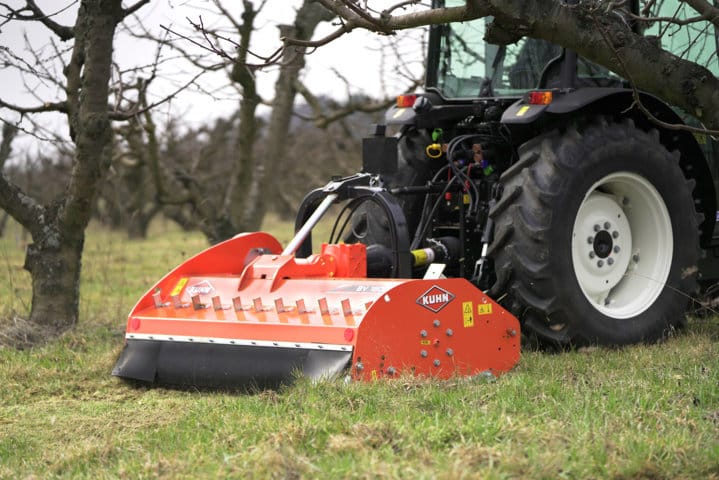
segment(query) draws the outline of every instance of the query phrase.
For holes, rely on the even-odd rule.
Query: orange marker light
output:
[[[396,102],[396,106],[399,108],[409,108],[413,106],[416,100],[418,95],[414,94],[408,94],[404,95],[398,95]]]
[[[551,91],[532,91],[528,93],[527,100],[529,104],[534,105],[547,105],[551,103],[553,98],[553,95]]]

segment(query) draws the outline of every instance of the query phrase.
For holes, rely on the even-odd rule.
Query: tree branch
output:
[[[26,8],[33,12],[33,16],[29,16],[17,17],[18,19],[31,21],[30,20],[39,21],[58,36],[61,40],[66,41],[72,39],[74,36],[74,29],[70,27],[64,26],[54,21],[51,17],[69,8],[73,5],[77,3],[77,1],[72,2],[64,8],[50,15],[46,15],[37,5],[34,0],[26,0]]]
[[[136,3],[124,9],[122,13],[122,18],[126,18],[127,16],[131,15],[141,8],[143,6],[149,3],[151,1],[149,0],[138,0]]]

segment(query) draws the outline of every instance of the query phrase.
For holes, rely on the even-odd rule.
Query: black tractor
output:
[[[683,324],[688,306],[700,287],[716,280],[717,159],[712,137],[663,127],[640,110],[628,81],[568,50],[530,37],[502,46],[486,41],[492,18],[435,26],[430,29],[426,86],[422,93],[403,95],[363,144],[363,173],[333,182],[331,190],[319,189],[306,197],[296,221],[301,226],[327,194],[349,200],[337,224],[334,240],[367,243],[369,276],[421,277],[438,274],[431,264],[443,264],[443,275],[468,278],[520,319],[524,333],[555,345],[626,344],[659,339]],[[640,93],[641,105],[662,123],[697,125],[696,120],[649,94]],[[717,70],[716,37],[713,28],[694,33],[691,43],[707,55],[707,68]],[[661,40],[679,54],[685,47],[677,34]],[[683,8],[679,1],[657,2],[672,15]],[[297,253],[307,255],[312,247],[308,238]],[[645,34],[656,35],[663,26],[655,23]],[[628,2],[636,13],[639,2]]]

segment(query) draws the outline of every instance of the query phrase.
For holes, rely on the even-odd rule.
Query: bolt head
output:
[[[617,231],[613,231],[612,233],[612,237],[615,239],[619,237],[619,232]]]
[[[390,375],[395,375],[396,373],[396,369],[393,367],[391,366],[387,368],[387,374]]]
[[[597,267],[601,268],[604,264],[603,260],[598,260],[597,265]]]
[[[357,362],[355,366],[356,370],[361,371],[365,368],[361,362]]]
[[[441,362],[439,361],[441,360],[435,359],[433,363],[434,366],[436,367],[440,366]]]
[[[593,244],[594,240],[594,237],[590,236],[587,239],[587,243],[589,244]]]
[[[607,260],[607,264],[609,265],[613,265],[614,261],[614,259],[612,258],[608,258]]]
[[[611,224],[609,222],[605,222],[603,226],[604,226],[604,229],[609,230],[611,228]]]
[[[599,224],[595,224],[593,228],[595,232],[599,232],[601,230],[601,226]]]
[[[454,353],[452,349],[450,348],[449,347],[446,351],[446,354],[451,357],[452,355],[453,357],[453,353]]]
[[[439,327],[441,323],[440,322],[438,319],[435,319],[433,322],[433,326],[435,327]]]
[[[618,253],[622,250],[621,249],[619,245],[615,245],[613,249],[614,253]]]
[[[427,337],[428,334],[426,330],[425,331],[424,329],[420,331],[420,336],[423,337]]]
[[[421,357],[426,358],[428,356],[428,352],[425,350],[421,350],[420,353]]]
[[[589,254],[589,258],[591,259],[595,258],[595,253],[592,251],[590,251]]]
[[[451,337],[452,335],[453,337],[453,330],[451,329],[447,329],[446,331],[446,335]]]

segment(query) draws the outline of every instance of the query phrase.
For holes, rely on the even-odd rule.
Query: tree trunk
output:
[[[84,236],[57,242],[48,240],[31,244],[27,249],[24,268],[30,272],[32,281],[32,301],[29,321],[34,324],[41,325],[49,329],[51,334],[58,334],[75,326],[78,320],[79,288],[80,282],[81,258],[84,240]],[[51,237],[57,238],[55,232]]]
[[[68,122],[76,150],[71,177],[63,198],[51,206],[44,206],[23,192],[5,177],[0,178],[0,207],[4,208],[31,233],[33,242],[27,249],[25,267],[30,272],[33,290],[29,322],[53,335],[73,327],[77,323],[82,250],[87,226],[99,188],[110,163],[111,139],[112,135],[108,112],[109,83],[115,27],[125,17],[120,0],[83,0],[79,8],[76,23],[73,29],[74,43],[70,60],[65,68]]]

